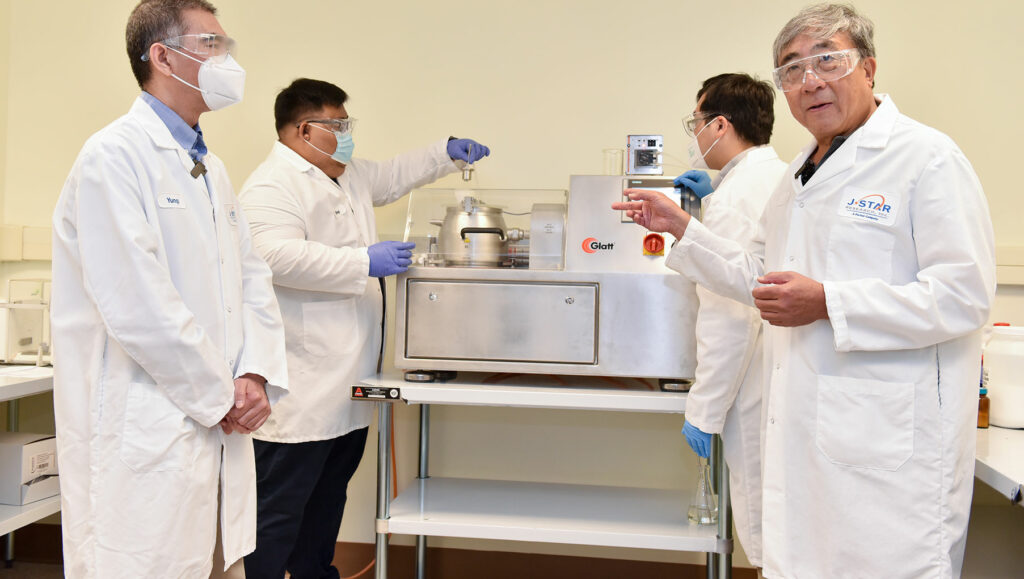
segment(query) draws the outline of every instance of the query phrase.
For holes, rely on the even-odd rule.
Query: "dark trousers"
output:
[[[368,429],[363,428],[334,439],[301,443],[277,443],[254,440],[257,478],[257,539],[255,551],[243,559],[247,579],[281,579],[287,569],[293,579],[337,579],[341,576],[332,563],[347,496],[347,486],[363,455]]]

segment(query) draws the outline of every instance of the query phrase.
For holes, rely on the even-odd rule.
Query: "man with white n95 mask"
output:
[[[722,434],[725,457],[730,469],[730,490],[737,534],[750,563],[761,568],[761,403],[763,386],[761,324],[757,309],[716,294],[697,285],[699,304],[696,323],[697,355],[695,382],[688,394],[683,432],[695,453],[706,458],[710,453],[712,433]],[[675,184],[693,190],[702,200],[703,223],[710,231],[745,245],[756,235],[758,223],[769,198],[787,169],[769,143],[773,128],[775,91],[771,84],[743,74],[723,74],[707,79],[698,92],[695,110],[682,122],[690,137],[691,165],[720,171],[713,179],[703,171],[691,170],[676,178]]]
[[[984,193],[969,161],[948,137],[901,114],[890,96],[872,94],[877,66],[871,22],[846,5],[816,5],[803,10],[782,29],[774,44],[775,83],[786,96],[792,114],[813,136],[769,201],[754,241],[745,247],[714,234],[667,199],[652,192],[632,191],[631,201],[613,205],[647,227],[668,230],[680,240],[666,262],[698,284],[757,308],[770,325],[765,328],[766,390],[763,479],[764,576],[795,579],[830,577],[900,578],[957,577],[961,572],[972,493],[981,335],[995,292],[994,237]]]
[[[275,103],[275,119],[279,140],[242,188],[241,200],[248,219],[252,222],[256,247],[270,265],[285,324],[291,392],[287,406],[278,406],[273,416],[255,436],[259,500],[257,549],[244,560],[247,579],[281,578],[287,570],[294,579],[337,577],[339,572],[331,565],[346,500],[347,486],[363,455],[373,405],[351,402],[348,388],[361,378],[375,373],[382,344],[383,278],[405,271],[411,262],[412,243],[378,241],[372,207],[393,203],[411,190],[461,169],[454,161],[474,162],[489,154],[489,149],[468,139],[447,139],[381,163],[353,157],[355,120],[346,109],[347,93],[329,82],[300,78],[279,93]]]
[[[198,121],[201,114],[239,101],[243,93],[244,73],[230,55],[234,44],[216,20],[214,7],[204,0],[145,0],[129,16],[126,34],[127,53],[142,93],[127,114],[93,135],[82,149],[65,184],[53,216],[53,335],[63,355],[54,375],[54,405],[60,467],[65,570],[68,577],[204,577],[233,563],[255,547],[256,482],[251,432],[261,426],[286,386],[284,333],[268,267],[256,253],[223,164],[208,151]],[[219,514],[221,536],[222,556],[214,556]]]

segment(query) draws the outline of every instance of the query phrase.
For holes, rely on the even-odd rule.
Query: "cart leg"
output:
[[[392,474],[390,468],[391,457],[390,438],[390,427],[393,416],[393,407],[391,403],[378,401],[378,454],[376,524],[376,554],[375,579],[387,579],[388,539],[388,532],[382,532],[389,517],[389,508],[392,480]]]
[[[429,478],[429,440],[430,418],[430,405],[424,403],[420,408],[419,454],[418,480],[422,481]],[[425,579],[426,573],[427,537],[419,534],[416,538],[416,570],[415,575],[416,579]]]
[[[727,546],[727,552],[715,555],[716,578],[721,579],[731,579],[733,537],[732,532],[732,517],[730,496],[729,473],[725,458],[720,435],[714,435],[713,440],[712,465],[715,491],[718,497],[719,510],[718,525],[718,536],[720,541],[724,541]]]

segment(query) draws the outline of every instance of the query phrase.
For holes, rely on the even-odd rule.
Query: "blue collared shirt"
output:
[[[202,132],[198,124],[191,128],[179,115],[158,99],[146,91],[142,91],[141,98],[149,105],[168,128],[176,142],[186,150],[194,161],[201,161],[209,151],[203,139]]]

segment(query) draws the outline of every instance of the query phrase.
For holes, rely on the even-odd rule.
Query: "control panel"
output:
[[[629,135],[627,141],[627,175],[663,175],[662,163],[663,141],[662,135]]]

